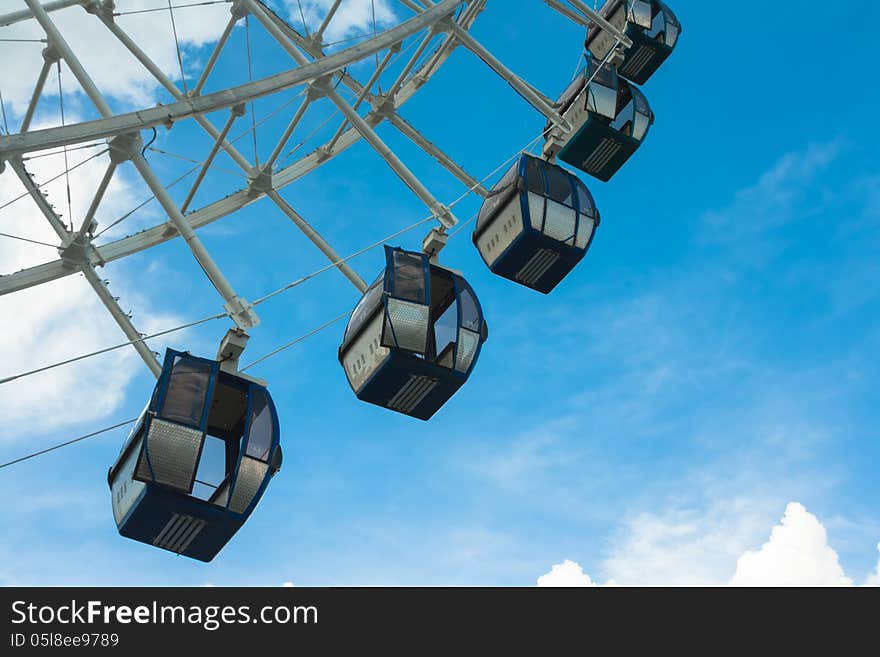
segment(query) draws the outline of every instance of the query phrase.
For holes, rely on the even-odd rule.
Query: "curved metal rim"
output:
[[[44,134],[40,149],[81,142],[141,129],[137,127],[121,128],[131,121],[147,121],[141,127],[166,123],[173,114],[168,110],[179,110],[178,119],[192,118],[205,112],[232,106],[250,98],[273,94],[308,82],[339,70],[352,62],[361,60],[389,47],[441,21],[468,0],[444,0],[414,17],[367,41],[301,67],[229,89],[165,106],[75,125],[0,137],[0,159],[15,156],[22,152],[22,142],[25,135]],[[101,246],[92,245],[90,263],[99,266],[148,249],[173,239],[179,235],[175,228],[164,222]],[[355,128],[349,128],[339,138],[332,152],[324,153],[317,149],[272,175],[272,187],[276,190],[283,188],[325,164],[363,138]],[[77,273],[80,269],[60,259],[0,276],[0,296]],[[244,188],[186,215],[186,220],[195,229],[217,221],[265,197],[267,192]],[[454,39],[448,36],[431,57],[414,71],[393,97],[394,107],[401,108],[436,73],[458,45]],[[468,30],[482,10],[485,2],[469,2],[468,8],[459,18],[459,25]],[[73,139],[64,135],[64,131],[85,125],[98,131],[85,133]],[[214,104],[211,110],[198,109],[194,104],[203,98]],[[384,116],[375,116],[373,123],[377,125],[387,120]],[[245,91],[255,94],[244,99],[237,95]],[[37,148],[26,148],[29,153]]]

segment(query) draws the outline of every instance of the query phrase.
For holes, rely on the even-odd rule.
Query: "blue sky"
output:
[[[685,29],[675,53],[644,88],[657,119],[643,147],[609,184],[586,179],[602,213],[602,224],[588,256],[547,298],[489,274],[465,233],[449,243],[442,260],[463,271],[481,299],[491,334],[470,382],[427,424],[357,402],[335,357],[343,326],[338,325],[254,369],[268,381],[281,416],[285,463],[249,523],[211,565],[186,560],[117,536],[105,476],[125,435],[121,430],[0,472],[0,584],[278,585],[529,585],[564,559],[576,562],[596,581],[627,584],[724,583],[733,576],[742,553],[760,548],[793,501],[818,517],[843,571],[858,584],[876,569],[880,529],[878,359],[880,344],[880,160],[870,116],[880,97],[862,63],[872,61],[878,7],[864,7],[853,24],[851,8],[816,2],[779,5],[754,17],[727,4],[680,0],[674,7]],[[465,50],[458,50],[401,114],[479,178],[538,135],[545,120]],[[363,143],[281,193],[345,255],[425,216],[425,209]],[[64,419],[39,419],[38,397],[13,423],[0,422],[0,461],[137,415],[154,382],[139,360],[110,354],[85,369],[74,366],[60,393]],[[265,200],[199,232],[240,293],[251,300],[324,265],[323,257]],[[491,1],[472,33],[518,73],[552,97],[565,87],[580,58],[583,32],[538,1]],[[105,268],[116,295],[159,328],[218,312],[220,302],[179,239]],[[354,306],[359,295],[342,276],[331,271],[263,306],[244,360],[248,362]],[[385,126],[379,132],[442,201],[457,198],[462,186]],[[239,27],[208,91],[244,81],[243,30]],[[210,357],[227,326],[218,321],[175,337],[166,343]],[[201,158],[211,142],[181,125],[158,135],[156,147]],[[289,60],[252,24],[255,77],[284,69]],[[222,160],[197,206],[241,185],[229,160]],[[257,131],[262,160],[292,108]],[[182,173],[181,162],[148,152],[164,181]],[[378,249],[351,263],[370,280],[383,264]],[[288,93],[256,103],[258,120],[296,94]],[[73,92],[64,96],[70,112],[88,118],[88,104]],[[155,206],[131,220],[142,228],[160,220]],[[210,45],[183,50],[195,71]],[[52,344],[59,355],[82,353],[82,342]],[[53,359],[33,348],[22,361],[35,366]],[[43,318],[54,326],[92,318],[60,315]],[[455,209],[464,220],[480,206],[472,198]],[[425,228],[394,241],[415,249]],[[322,105],[308,121],[316,126],[328,113]],[[129,207],[145,196],[132,182]],[[96,347],[120,341],[108,329]],[[135,108],[130,97],[116,95],[117,107]],[[799,30],[805,16],[824,31]],[[0,388],[0,397],[17,395],[13,382]],[[79,377],[88,377],[89,395],[80,395]],[[249,136],[238,147],[251,157]]]

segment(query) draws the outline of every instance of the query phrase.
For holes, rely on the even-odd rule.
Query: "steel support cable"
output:
[[[350,310],[330,320],[253,361],[239,371],[243,372],[307,340],[341,321],[350,315]],[[8,467],[62,448],[131,424],[135,422],[138,418],[134,418],[111,426],[46,448],[0,464],[0,469]],[[521,153],[530,148],[539,140],[539,136],[523,149],[508,159],[484,178],[481,183],[491,177]],[[400,234],[435,218],[431,217],[412,225],[396,234]],[[226,316],[226,314],[220,314],[197,323],[201,323]],[[254,302],[255,305],[269,299],[280,291]],[[176,330],[172,329],[168,331],[143,338],[144,340]],[[460,227],[450,235],[450,239],[462,231]],[[478,213],[472,216],[465,224],[471,223],[476,217]],[[374,244],[358,253],[362,253],[372,248],[376,248]],[[375,244],[380,244],[393,237],[393,235]],[[336,264],[321,269],[325,271]],[[348,258],[354,257],[359,254],[354,254]],[[301,282],[309,279],[304,277]],[[456,203],[465,197],[460,197]],[[195,326],[195,322],[188,326]]]
[[[151,151],[165,156],[196,164],[166,186],[168,190],[177,184],[197,170],[204,164],[204,160],[200,161],[175,153],[154,147],[148,147]],[[150,195],[148,198],[104,228],[94,236],[96,238],[126,219],[155,199],[155,195]],[[306,91],[301,91],[257,122],[257,127],[270,120],[297,99],[305,95]],[[238,177],[246,177],[243,172],[221,167],[213,166],[214,170]],[[253,128],[248,128],[237,136],[228,140],[232,145],[249,134]]]
[[[145,336],[137,340],[128,341],[28,371],[0,379],[0,385],[22,378],[126,347],[135,344],[197,326],[208,322],[227,317],[229,313],[219,313],[201,319]],[[438,218],[433,214],[389,235],[350,255],[328,264],[311,273],[297,279],[286,285],[255,300],[251,305],[257,306],[289,290],[299,286],[319,275],[366,253],[399,236]],[[515,153],[477,183],[481,184],[493,176],[521,153],[530,148],[542,137],[540,135]],[[447,206],[453,208],[475,191],[473,186]]]
[[[35,244],[49,247],[55,249],[59,248],[59,246],[37,240],[27,238],[3,232],[0,232],[0,237],[4,237],[21,241]]]
[[[0,469],[5,468],[59,449],[85,440],[134,423],[139,418],[132,418],[109,427],[75,438],[23,456],[4,463],[0,463]]]
[[[62,150],[58,150],[20,158],[25,162],[42,158],[60,155],[65,151]],[[72,147],[66,147],[68,153],[78,150],[102,146],[106,146],[106,141],[100,141],[98,142],[94,142],[90,144],[86,144]]]
[[[68,216],[71,226],[70,230],[73,231],[73,219],[71,193],[69,174],[70,169],[69,167],[67,146],[63,150],[66,184],[68,211]],[[65,118],[64,101],[62,85],[61,59],[59,58],[56,63],[57,67],[58,86],[60,111],[61,125],[65,127]]]
[[[254,161],[256,168],[260,169],[259,155],[257,141],[257,127],[255,115],[255,100],[251,100],[250,104],[251,126],[253,147]],[[249,24],[249,13],[245,13],[245,39],[247,60],[248,76],[248,81],[253,83],[253,68]]]
[[[0,90],[0,109],[2,109],[2,115],[3,127],[6,134],[9,134],[9,131],[7,117],[5,106],[5,101],[2,94],[2,90]]]
[[[177,32],[171,0],[168,0],[168,10],[170,15],[171,25],[176,47],[176,50],[179,67],[184,93],[185,96],[188,92],[187,82],[182,61],[182,54]]]
[[[93,241],[109,230],[128,218],[155,199],[155,195],[151,195],[134,208],[123,215],[105,227],[92,238]],[[202,163],[198,163],[173,181],[166,185],[166,189],[171,189],[200,168]]]
[[[71,358],[25,372],[0,379],[0,385],[22,378],[53,369],[62,366],[116,350],[152,339],[190,328],[215,320],[227,317],[229,314],[224,312],[155,333],[144,336],[136,340],[128,341],[104,348],[85,354]]]
[[[163,11],[167,11],[170,9],[177,9],[211,5],[218,4],[229,4],[234,0],[205,0],[207,1],[176,5],[165,7],[160,7],[147,9],[118,12],[113,13],[113,17],[156,12]]]
[[[88,158],[67,169],[47,180],[41,183],[34,183],[38,188],[43,187],[65,176],[71,172],[82,166],[91,160],[103,155],[109,151],[109,147],[103,150],[94,154]],[[31,192],[27,191],[18,196],[0,205],[0,210],[2,210],[25,197],[30,196]]]

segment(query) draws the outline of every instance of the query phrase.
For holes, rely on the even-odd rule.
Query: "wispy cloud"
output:
[[[388,0],[344,0],[338,9],[325,33],[325,41],[331,41],[358,35],[372,30],[374,20],[379,29],[395,21],[395,14]],[[323,21],[334,0],[285,0],[291,22],[298,23],[304,19],[310,31],[316,31]]]
[[[845,574],[836,552],[829,544],[826,530],[822,523],[801,504],[792,501],[786,508],[783,517],[772,529],[768,540],[759,548],[743,552],[743,546],[755,532],[759,517],[753,506],[734,503],[727,508],[716,508],[706,515],[672,510],[663,514],[643,514],[625,526],[625,540],[613,548],[614,554],[603,562],[602,570],[612,578],[609,582],[620,585],[691,586],[853,586],[853,579]],[[577,563],[566,560],[538,579],[538,586],[595,586],[594,582]],[[865,579],[865,585],[880,586],[880,563],[877,572]]]

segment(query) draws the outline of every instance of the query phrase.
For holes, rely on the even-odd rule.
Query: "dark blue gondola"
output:
[[[468,379],[478,359],[482,345],[487,338],[487,328],[479,302],[470,285],[456,272],[431,262],[425,254],[385,246],[386,270],[367,291],[351,315],[339,353],[339,358],[352,389],[360,400],[390,409],[423,420],[430,419]]]
[[[583,259],[592,242],[599,223],[599,214],[591,194],[579,178],[561,167],[529,154],[523,154],[515,165],[506,173],[484,201],[478,217],[473,239],[484,261],[495,274],[547,294]]]
[[[681,24],[668,6],[658,0],[611,0],[603,6],[601,13],[608,21],[632,40],[632,46],[624,50],[622,62],[618,63],[618,70],[621,76],[639,85],[645,84],[672,52],[681,33]],[[585,46],[592,56],[603,62],[616,43],[615,37],[594,24],[589,30]]]
[[[219,362],[168,349],[162,371],[149,404],[136,423],[108,476],[114,516],[120,535],[202,561],[211,561],[249,517],[281,463],[278,417],[271,397],[263,385],[242,375],[220,370]]]
[[[572,132],[566,132],[553,123],[548,123],[545,132],[544,155],[550,158],[556,157],[603,181],[608,181],[639,147],[647,135],[654,117],[646,99],[639,89],[619,76],[613,66],[591,59],[575,78],[556,104],[559,112],[573,127]]]

